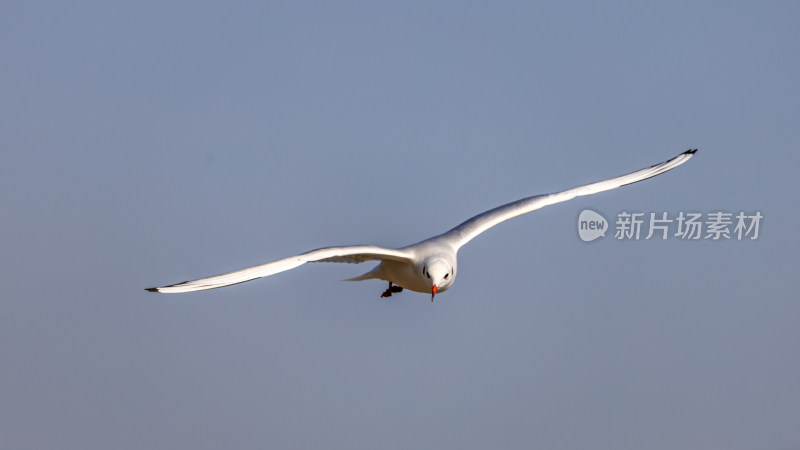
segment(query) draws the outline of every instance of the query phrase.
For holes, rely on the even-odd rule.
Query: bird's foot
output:
[[[403,291],[403,289],[401,286],[393,285],[393,283],[389,282],[389,287],[381,294],[381,298],[385,298],[393,296],[392,295],[392,293],[398,293]]]

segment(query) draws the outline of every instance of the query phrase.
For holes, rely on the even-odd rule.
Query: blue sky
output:
[[[800,317],[794,280],[798,274],[797,189],[800,57],[797,3],[680,2],[676,3],[382,2],[140,2],[125,4],[78,2],[14,2],[0,6],[0,198],[3,245],[0,289],[0,429],[7,448],[365,448],[730,448],[793,448],[800,445],[800,360],[796,357]],[[368,244],[395,247],[418,242],[498,204],[634,171],[690,149],[700,148],[695,158],[672,172],[635,185],[553,206],[497,226],[461,249],[456,285],[431,303],[426,295],[405,292],[382,302],[383,282],[341,283],[372,265],[309,265],[274,277],[225,289],[173,296],[148,294],[143,288],[224,272],[329,245]],[[620,211],[762,212],[761,234],[756,241],[602,240],[588,244],[577,239],[576,218],[585,207],[613,217]]]

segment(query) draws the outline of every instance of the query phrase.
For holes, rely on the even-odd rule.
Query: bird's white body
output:
[[[352,278],[345,281],[359,281],[369,279],[381,279],[413,291],[427,293],[431,292],[432,284],[426,273],[436,274],[438,267],[442,267],[441,281],[437,286],[437,292],[447,291],[455,279],[457,271],[457,249],[442,240],[427,240],[416,244],[400,249],[411,257],[408,262],[389,260],[383,260],[372,270],[360,276]],[[449,272],[447,279],[443,276]]]
[[[348,280],[353,281],[376,279],[386,280],[391,284],[383,296],[390,296],[392,292],[399,292],[402,288],[434,295],[451,288],[457,273],[457,253],[460,248],[479,234],[504,221],[549,205],[569,200],[578,196],[588,195],[644,180],[668,171],[688,161],[697,150],[689,150],[665,162],[628,174],[555,193],[529,197],[497,207],[471,218],[450,230],[442,234],[400,249],[390,249],[373,246],[326,247],[265,264],[210,277],[146,290],[154,292],[173,293],[212,289],[240,283],[267,276],[297,267],[308,262],[335,262],[360,263],[369,260],[381,261],[373,270]]]

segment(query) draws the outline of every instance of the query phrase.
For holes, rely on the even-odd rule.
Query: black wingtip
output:
[[[686,154],[692,154],[692,155],[697,152],[697,149],[690,149],[683,153]]]
[[[145,290],[149,292],[159,292],[158,288],[152,287],[154,288],[146,288]]]

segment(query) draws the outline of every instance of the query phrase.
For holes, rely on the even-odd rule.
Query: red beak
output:
[[[437,293],[438,289],[439,288],[435,285],[433,285],[432,288],[432,294],[431,301],[433,302],[435,294]]]

